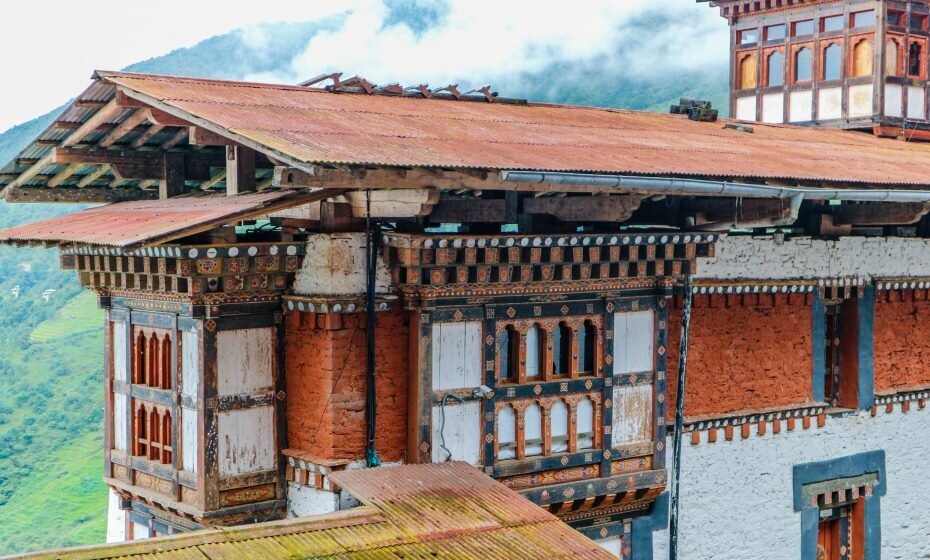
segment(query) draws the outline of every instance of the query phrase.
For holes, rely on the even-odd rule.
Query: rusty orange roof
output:
[[[98,71],[92,85],[45,131],[0,170],[0,191],[13,200],[28,200],[45,186],[61,200],[104,201],[151,198],[152,180],[122,178],[106,165],[88,164],[74,168],[51,157],[54,147],[108,147],[128,152],[160,150],[191,151],[185,123],[191,123],[266,154],[270,160],[306,170],[316,165],[337,166],[552,171],[675,177],[715,178],[745,182],[803,184],[809,186],[879,185],[907,188],[930,188],[930,143],[892,141],[864,133],[809,127],[752,123],[753,133],[725,128],[726,120],[711,123],[691,121],[680,115],[537,103],[517,104],[330,92],[318,88]],[[117,93],[170,114],[178,122],[133,128],[138,110],[118,103]],[[213,188],[224,178],[217,168],[208,177],[187,177],[187,188]],[[270,168],[266,165],[258,172],[260,181],[270,182]]]
[[[94,208],[0,231],[0,244],[40,244],[51,246],[63,244],[108,246],[126,249],[165,242],[208,230],[225,224],[260,216],[272,211],[318,200],[332,194],[322,191],[287,190],[235,196],[213,195],[174,198],[163,200],[124,202]]]
[[[877,184],[930,185],[930,145],[893,141],[862,133],[806,127],[755,124],[753,133],[724,128],[724,122],[696,122],[679,115],[545,104],[515,105],[376,95],[339,94],[301,87],[104,72],[98,73],[100,78],[133,96],[181,116],[215,124],[230,135],[288,156],[298,162],[314,164],[534,170],[823,181]]]
[[[342,560],[385,558],[468,558],[495,559],[524,558],[610,560],[612,555],[547,512],[465,463],[446,463],[348,471],[333,475],[343,487],[364,503],[362,507],[332,514],[228,528],[199,531],[127,543],[74,548],[25,555],[18,558],[69,560],[90,560],[107,558],[177,560],[196,558],[203,560],[271,558],[337,558]]]

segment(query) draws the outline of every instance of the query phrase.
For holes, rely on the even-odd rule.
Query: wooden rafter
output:
[[[150,119],[150,114],[148,110],[144,109],[137,109],[136,111],[125,118],[122,122],[102,139],[98,143],[98,147],[103,148],[108,148],[123,137],[131,132],[138,126]]]
[[[136,200],[152,200],[157,198],[157,191],[145,191],[137,189],[116,189],[105,187],[69,188],[57,188],[53,189],[24,187],[7,190],[5,194],[6,201],[13,203],[50,202],[75,203],[109,203]]]
[[[139,148],[143,146],[154,136],[163,130],[166,127],[163,125],[151,125],[135,139],[131,142],[131,147],[135,148]]]
[[[225,169],[213,176],[208,180],[202,183],[200,188],[204,190],[208,190],[214,187],[219,183],[224,181],[226,177],[226,173]]]
[[[164,150],[169,150],[187,138],[189,133],[187,127],[180,129],[173,137],[160,146]]]
[[[105,165],[100,165],[92,172],[88,174],[81,178],[77,185],[78,188],[84,188],[86,187],[107,173],[110,169],[109,165],[103,164]]]
[[[47,187],[57,187],[69,178],[84,165],[80,163],[73,163],[66,166],[66,168],[47,181]]]

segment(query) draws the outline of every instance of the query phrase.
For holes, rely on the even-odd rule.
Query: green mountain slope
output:
[[[0,554],[103,541],[105,534],[106,492],[100,479],[102,464],[102,337],[103,313],[94,307],[92,294],[82,295],[73,274],[59,270],[56,251],[0,247],[0,474]],[[553,64],[537,72],[521,74],[512,90],[501,91],[502,95],[563,103],[664,111],[681,96],[709,99],[723,109],[727,89],[725,64],[677,74],[674,78],[631,78],[625,68],[612,66],[609,60],[591,60],[570,65]],[[260,74],[288,74],[289,64],[315,33],[341,25],[344,15],[318,22],[269,25],[222,35],[128,67],[132,71],[237,79]],[[61,112],[61,107],[0,134],[0,164],[6,163]],[[0,229],[78,210],[74,205],[10,205],[0,200]],[[413,0],[395,0],[387,24],[405,21],[418,34],[444,17],[441,8],[425,11]],[[654,20],[631,23],[647,33]],[[56,290],[47,303],[41,295],[47,288]],[[15,298],[11,290],[18,285],[20,296]],[[617,45],[617,52],[622,54],[626,46]],[[320,71],[329,69],[322,60]]]

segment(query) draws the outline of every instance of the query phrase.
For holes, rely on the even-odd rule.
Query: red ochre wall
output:
[[[360,460],[365,458],[366,436],[366,317],[363,313],[349,314],[318,314],[293,312],[287,314],[285,340],[287,399],[288,447],[307,451],[321,459],[341,459]],[[403,460],[406,448],[407,390],[407,315],[398,311],[377,313],[376,354],[377,426],[376,433],[376,448],[382,461],[394,462]]]
[[[926,290],[878,292],[876,296],[874,323],[874,358],[875,392],[879,394],[930,387],[930,303]]]
[[[807,403],[812,401],[812,337],[811,296],[802,295],[740,294],[734,295],[694,296],[689,341],[685,412],[686,418],[693,418],[763,410]],[[676,298],[669,311],[668,418],[674,420],[679,343],[681,330],[681,298]]]

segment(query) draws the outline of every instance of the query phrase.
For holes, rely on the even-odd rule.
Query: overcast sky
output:
[[[0,87],[0,132],[52,109],[85,89],[93,69],[118,69],[225,32],[263,22],[313,20],[349,10],[353,11],[343,29],[314,38],[286,71],[274,76],[255,76],[285,80],[303,79],[322,70],[336,68],[368,76],[381,70],[392,79],[413,82],[424,75],[437,80],[458,75],[481,76],[506,65],[529,70],[554,58],[564,60],[606,54],[617,41],[643,41],[651,47],[638,59],[644,66],[630,71],[647,71],[655,61],[657,40],[674,54],[673,60],[682,63],[726,47],[726,25],[704,4],[699,5],[693,0],[441,0],[416,0],[423,3],[448,3],[446,22],[423,35],[414,34],[405,25],[384,28],[385,0],[262,0],[258,3],[244,0],[163,0],[146,4],[122,0],[83,2],[68,0],[5,1],[0,10],[0,19],[6,23],[0,37],[0,63],[5,79]],[[681,28],[660,30],[646,37],[632,38],[618,35],[616,29],[629,17],[648,8],[675,12]],[[711,24],[715,30],[711,46],[704,42],[695,49],[693,33],[705,33]]]

